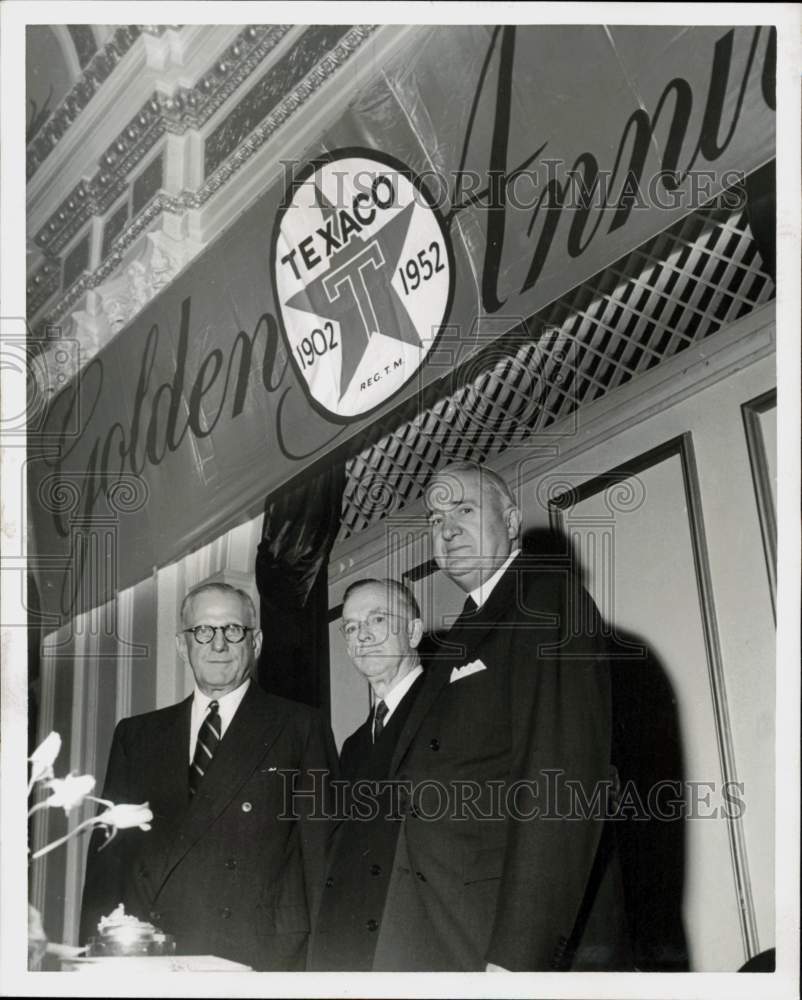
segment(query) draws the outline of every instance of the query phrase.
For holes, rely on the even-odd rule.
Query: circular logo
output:
[[[335,419],[348,420],[365,415],[400,390],[417,372],[434,345],[450,305],[454,271],[450,245],[445,229],[425,189],[402,165],[380,154],[340,150],[324,161],[312,163],[293,181],[292,194],[277,218],[273,247],[273,276],[278,311],[289,354],[313,404]]]

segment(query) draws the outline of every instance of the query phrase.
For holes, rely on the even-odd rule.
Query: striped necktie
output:
[[[373,735],[374,744],[383,731],[385,718],[389,711],[388,707],[384,701],[380,700],[376,705],[374,712]]]
[[[214,700],[209,703],[208,712],[201,726],[198,736],[192,763],[189,770],[189,796],[193,797],[213,757],[222,736],[221,722],[218,702]]]

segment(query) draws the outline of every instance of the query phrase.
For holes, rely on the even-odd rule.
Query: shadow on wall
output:
[[[642,971],[682,972],[690,970],[688,947],[682,919],[685,876],[684,758],[676,699],[665,668],[643,637],[607,626],[613,717],[612,758],[620,780],[619,816],[613,824],[622,871],[635,968]],[[544,570],[571,573],[587,588],[586,577],[565,534],[547,530],[529,530],[521,541],[531,566],[542,559]],[[445,633],[430,633],[421,644],[423,662],[439,651]],[[650,801],[657,804],[657,809],[649,809]]]
[[[684,761],[676,701],[668,676],[660,661],[640,636],[619,631],[611,642],[611,680],[613,715],[613,760],[625,791],[631,787],[635,804],[624,819],[615,823],[636,966],[642,971],[689,971],[688,948],[681,916],[685,879],[685,823],[681,806],[684,802]],[[619,649],[630,651],[633,644],[644,650],[641,658],[615,656]],[[657,788],[665,790],[655,797]],[[644,819],[640,807],[646,806]]]

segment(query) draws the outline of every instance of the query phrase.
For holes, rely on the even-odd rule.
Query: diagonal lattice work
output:
[[[459,458],[482,461],[530,438],[583,406],[602,397],[773,298],[774,282],[764,267],[743,210],[708,208],[692,213],[549,306],[471,361],[463,387],[433,403],[349,460],[339,540],[347,538],[418,498],[431,474],[448,461]]]

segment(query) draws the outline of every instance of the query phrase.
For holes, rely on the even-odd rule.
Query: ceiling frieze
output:
[[[172,98],[157,92],[101,157],[101,167],[90,181],[82,181],[61,204],[36,235],[35,244],[54,260],[92,216],[104,214],[128,188],[131,170],[167,131],[180,133],[205,122],[288,31],[290,26],[245,29],[212,68],[191,88],[180,88]],[[159,190],[139,212],[135,212],[116,238],[104,242],[102,259],[94,269],[80,276],[48,310],[48,315],[37,326],[61,322],[86,291],[97,288],[112,275],[139,236],[164,213],[183,215],[186,211],[199,208],[224,187],[243,166],[308,99],[334,74],[376,29],[376,25],[356,25],[329,36],[308,28],[289,50],[288,57],[297,50],[310,52],[310,32],[313,44],[321,47],[321,39],[337,39],[333,47],[323,52],[314,49],[317,61],[298,83],[276,103],[265,101],[265,89],[258,84],[231,110],[232,115],[244,116],[251,126],[257,119],[248,102],[264,113],[262,119],[195,190],[185,189],[174,195]],[[55,293],[52,277],[45,288],[33,278],[29,283],[28,316],[34,315]],[[237,48],[241,64],[226,62]]]
[[[76,51],[81,69],[85,70],[92,58],[98,51],[95,37],[89,25],[68,25],[67,29],[71,38]]]
[[[83,274],[50,309],[46,318],[37,324],[37,328],[55,324],[62,320],[87,290],[96,289],[110,277],[122,262],[133,245],[144,231],[164,213],[182,215],[185,209],[184,199],[172,197],[160,191],[113,243],[112,248],[100,265],[93,272]]]
[[[196,192],[183,194],[187,207],[199,208],[234,175],[265,143],[322,85],[363,43],[376,29],[377,25],[358,25],[350,28],[333,49],[325,54],[298,85],[284,97],[250,133],[234,152],[210,174]]]
[[[99,167],[90,179],[81,181],[37,232],[34,242],[48,255],[58,254],[76,234],[89,216],[104,213],[126,188],[128,176],[166,132],[181,134],[190,128],[200,128],[259,65],[290,29],[289,24],[265,27],[251,26],[244,29],[193,87],[178,88],[173,96],[156,91],[130,120],[101,156]]]
[[[293,25],[279,25],[265,26],[251,25],[244,29],[192,88],[179,88],[175,98],[175,110],[179,112],[182,125],[186,128],[200,128],[253,72],[291,29]]]
[[[68,324],[43,324],[36,331],[40,348],[37,365],[32,372],[44,399],[59,390],[67,379],[73,377],[110,340],[143,309],[148,302],[173,280],[176,274],[201,249],[189,238],[176,239],[161,229],[148,232],[126,259],[124,266],[110,279],[95,290],[89,290],[84,297],[80,307],[72,312]],[[67,333],[73,348],[69,353],[64,351],[63,333]]]
[[[66,196],[46,224],[35,235],[34,242],[46,255],[56,256],[77,232],[88,218],[97,211],[97,202],[93,181],[82,181]]]
[[[347,37],[360,43],[364,36],[357,33],[349,25],[317,25],[307,28],[291,49],[282,56],[258,81],[206,138],[204,146],[204,176],[211,174],[241,143],[253,130],[280,102],[287,93],[293,91],[300,82]],[[346,45],[339,54],[340,59],[350,53],[352,46]]]
[[[44,161],[71,127],[98,90],[106,81],[122,58],[142,33],[160,35],[171,26],[163,25],[140,26],[136,25],[123,25],[114,31],[112,38],[91,59],[78,81],[31,141],[27,150],[27,180],[31,179]]]
[[[48,299],[58,291],[60,279],[60,265],[58,261],[46,260],[39,267],[30,278],[27,285],[27,310],[29,316],[35,315]]]

